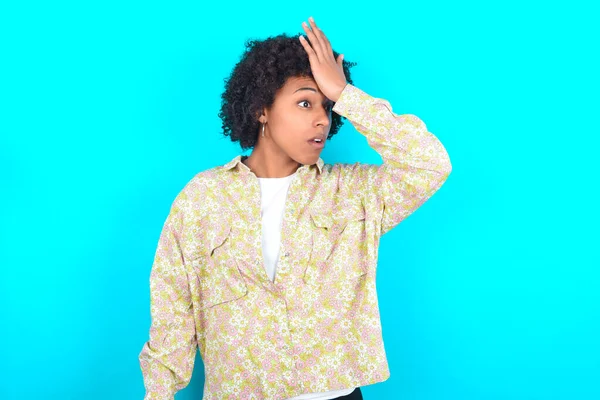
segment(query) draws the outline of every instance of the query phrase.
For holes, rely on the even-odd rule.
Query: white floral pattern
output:
[[[282,223],[281,254],[274,282],[268,278],[263,264],[261,240],[260,190],[259,181],[238,156],[226,164],[198,173],[175,198],[161,233],[150,277],[152,323],[149,341],[144,344],[139,359],[146,389],[145,399],[170,399],[190,382],[197,346],[205,366],[204,399],[254,399],[281,400],[304,394],[356,387],[384,381],[390,376],[383,342],[375,281],[380,237],[410,215],[440,188],[451,172],[450,159],[444,147],[419,118],[411,114],[396,115],[386,100],[373,97],[348,83],[332,110],[347,118],[381,156],[384,164],[325,164],[321,158],[315,165],[302,165],[290,186]]]

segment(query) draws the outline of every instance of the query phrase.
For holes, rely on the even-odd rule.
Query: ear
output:
[[[263,110],[261,114],[257,116],[257,118],[260,123],[264,123],[266,122],[268,118],[267,117],[268,112],[266,108],[263,108]]]

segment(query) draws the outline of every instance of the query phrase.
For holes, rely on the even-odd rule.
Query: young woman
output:
[[[227,81],[220,114],[225,134],[245,148],[252,148],[251,156],[237,156],[227,163],[197,174],[176,196],[162,230],[150,278],[152,322],[149,341],[145,343],[139,357],[148,399],[170,399],[191,380],[197,346],[205,366],[204,399],[362,399],[360,386],[384,381],[390,376],[382,338],[376,288],[377,255],[380,237],[410,215],[442,186],[452,170],[446,149],[417,116],[409,114],[396,115],[387,101],[371,96],[353,85],[348,68],[354,64],[343,61],[343,56],[333,51],[328,39],[311,18],[310,25],[302,24],[307,38],[282,35],[262,41],[253,41]],[[319,156],[326,142],[338,131],[344,116],[382,157],[383,164],[325,164]]]

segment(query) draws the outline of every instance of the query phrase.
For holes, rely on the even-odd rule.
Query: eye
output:
[[[329,102],[323,107],[329,112],[333,111],[332,110],[333,106],[333,104]],[[309,105],[310,103],[311,102],[307,100],[303,100],[296,104],[308,103]],[[304,107],[303,107],[301,108],[306,108]]]

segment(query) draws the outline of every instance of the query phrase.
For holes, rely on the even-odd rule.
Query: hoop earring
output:
[[[266,123],[263,123],[262,126],[262,137],[265,137],[265,127]]]

